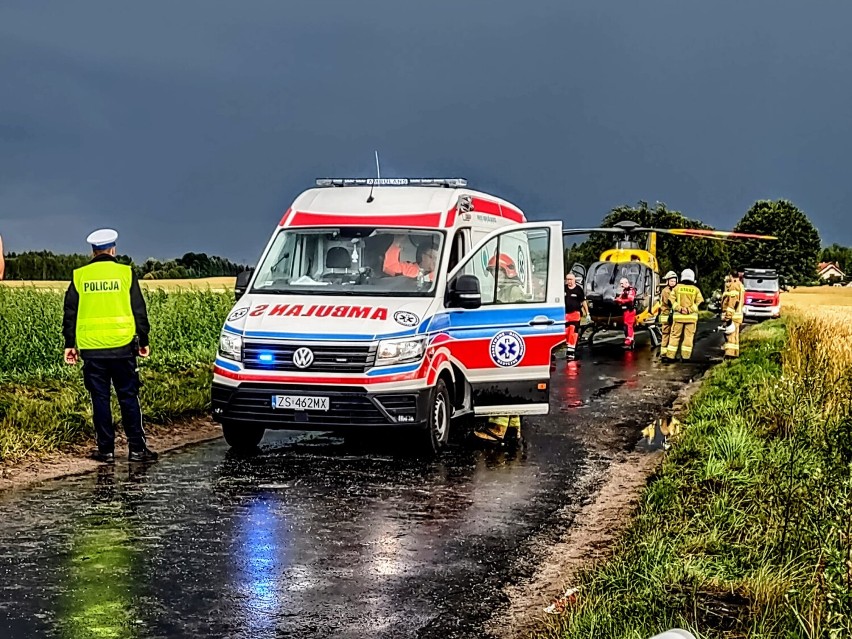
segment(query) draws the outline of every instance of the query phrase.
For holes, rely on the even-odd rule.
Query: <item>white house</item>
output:
[[[821,262],[818,266],[818,275],[821,280],[830,280],[834,279],[843,280],[846,278],[846,274],[842,271],[836,263],[832,262]]]

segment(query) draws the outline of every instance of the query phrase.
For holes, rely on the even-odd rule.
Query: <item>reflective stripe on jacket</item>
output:
[[[739,280],[735,280],[727,285],[726,290],[722,296],[722,309],[723,313],[731,312],[731,319],[736,323],[742,323],[744,318],[743,315],[744,297],[745,291],[743,285]]]
[[[130,291],[133,278],[131,267],[111,261],[102,261],[91,263],[75,270],[73,274],[73,282],[79,297],[79,303],[76,319],[76,344],[80,350],[97,350],[119,348],[131,344],[136,333],[136,326],[132,308]]]
[[[661,294],[659,314],[659,324],[669,324],[670,314],[672,310],[672,297],[673,289],[666,285],[662,290]]]
[[[674,322],[679,323],[694,323],[698,321],[698,307],[704,300],[702,294],[696,285],[680,283],[675,288],[672,293],[672,303],[674,315]],[[685,314],[682,309],[686,309]]]

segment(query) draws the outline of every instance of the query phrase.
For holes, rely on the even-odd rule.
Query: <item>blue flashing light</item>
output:
[[[274,363],[275,359],[274,354],[270,352],[263,352],[258,355],[258,360],[262,363],[266,364],[270,364]]]

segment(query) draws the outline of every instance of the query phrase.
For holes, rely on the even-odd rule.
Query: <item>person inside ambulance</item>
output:
[[[497,278],[497,289],[496,298],[498,302],[506,304],[513,303],[522,302],[526,300],[527,296],[515,264],[511,257],[505,254],[501,254],[492,256],[487,265],[487,271]]]
[[[437,246],[431,241],[427,241],[416,246],[415,262],[402,261],[403,241],[408,241],[402,236],[396,236],[393,242],[384,254],[383,271],[386,275],[393,276],[401,275],[410,278],[424,278],[430,280],[434,280],[434,272],[437,265],[438,253]]]

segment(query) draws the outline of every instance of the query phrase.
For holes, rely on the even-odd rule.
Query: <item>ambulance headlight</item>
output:
[[[242,336],[223,331],[220,336],[219,349],[220,356],[237,361],[241,361],[242,349]]]
[[[391,340],[384,340],[379,342],[376,357],[376,366],[382,366],[417,361],[423,357],[425,350],[425,338],[415,338]]]

